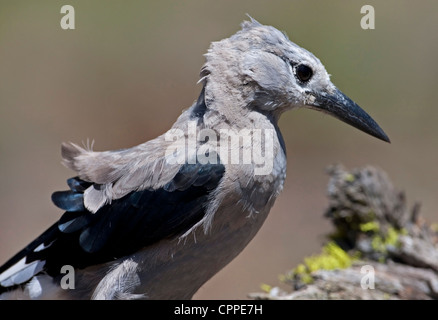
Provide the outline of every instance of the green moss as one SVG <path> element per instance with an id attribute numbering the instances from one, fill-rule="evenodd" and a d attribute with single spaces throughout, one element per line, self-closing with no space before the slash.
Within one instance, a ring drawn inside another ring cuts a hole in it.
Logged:
<path id="1" fill-rule="evenodd" d="M 346 268 L 351 266 L 351 257 L 341 248 L 334 242 L 329 242 L 323 247 L 323 251 L 320 255 L 316 255 L 309 257 L 305 258 L 305 263 L 309 271 L 311 272 L 322 269 L 327 270 L 331 270 L 341 268 Z"/>
<path id="2" fill-rule="evenodd" d="M 312 284 L 314 281 L 313 277 L 309 274 L 302 274 L 301 277 L 301 281 L 305 284 Z"/>
<path id="3" fill-rule="evenodd" d="M 390 246 L 398 246 L 399 244 L 399 236 L 408 234 L 406 229 L 397 230 L 393 227 L 389 227 L 387 231 L 385 236 L 383 237 L 380 235 L 374 235 L 371 241 L 371 245 L 374 251 L 382 253 L 386 253 L 387 251 L 387 247 Z"/>
<path id="4" fill-rule="evenodd" d="M 378 221 L 371 221 L 369 222 L 363 223 L 359 225 L 359 227 L 360 231 L 365 232 L 378 232 L 380 229 L 380 225 Z"/>
<path id="5" fill-rule="evenodd" d="M 260 286 L 261 290 L 267 293 L 269 293 L 271 290 L 272 288 L 273 287 L 267 284 L 263 283 Z"/>
<path id="6" fill-rule="evenodd" d="M 344 176 L 344 180 L 348 182 L 353 182 L 355 180 L 355 176 L 353 174 L 349 173 L 348 173 Z"/>
<path id="7" fill-rule="evenodd" d="M 386 246 L 384 245 L 384 241 L 380 235 L 376 235 L 372 238 L 371 245 L 373 250 L 377 252 L 386 252 Z"/>
<path id="8" fill-rule="evenodd" d="M 307 267 L 303 264 L 299 264 L 294 270 L 295 273 L 298 274 L 302 274 L 308 272 Z"/>
<path id="9" fill-rule="evenodd" d="M 311 275 L 312 272 L 319 270 L 325 270 L 342 269 L 350 267 L 352 263 L 355 258 L 351 256 L 340 247 L 334 242 L 330 240 L 323 248 L 321 254 L 317 255 L 313 255 L 309 257 L 304 258 L 304 263 L 299 264 L 296 268 L 294 268 L 291 274 L 287 276 L 282 277 L 283 281 L 293 278 L 299 277 L 302 283 L 308 284 L 313 282 L 313 278 Z"/>
<path id="10" fill-rule="evenodd" d="M 388 230 L 386 238 L 384 243 L 388 246 L 388 245 L 397 246 L 400 233 L 401 232 L 398 232 L 392 227 L 391 226 Z"/>

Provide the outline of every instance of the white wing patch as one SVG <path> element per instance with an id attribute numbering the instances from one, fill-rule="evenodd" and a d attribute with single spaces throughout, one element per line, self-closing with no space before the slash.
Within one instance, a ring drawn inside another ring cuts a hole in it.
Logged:
<path id="1" fill-rule="evenodd" d="M 50 242 L 50 243 L 46 245 L 43 243 L 42 243 L 32 251 L 37 252 L 38 252 L 43 250 L 49 247 L 53 244 L 54 241 Z"/>
<path id="2" fill-rule="evenodd" d="M 4 287 L 8 287 L 21 284 L 31 279 L 34 275 L 43 270 L 44 264 L 45 266 L 45 261 L 39 261 L 41 260 L 34 261 L 29 264 L 26 264 L 26 257 L 24 257 L 15 264 L 1 274 L 0 275 L 0 284 Z"/>

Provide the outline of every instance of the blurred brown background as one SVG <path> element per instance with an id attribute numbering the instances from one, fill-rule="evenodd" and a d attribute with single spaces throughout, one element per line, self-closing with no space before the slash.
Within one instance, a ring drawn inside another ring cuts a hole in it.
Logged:
<path id="1" fill-rule="evenodd" d="M 201 299 L 245 299 L 248 292 L 258 291 L 261 282 L 278 285 L 277 276 L 300 262 L 304 256 L 318 252 L 325 235 L 331 228 L 321 215 L 327 206 L 326 193 L 327 176 L 324 171 L 327 165 L 339 162 L 351 168 L 368 164 L 376 165 L 387 171 L 395 184 L 406 191 L 410 202 L 421 201 L 423 212 L 428 220 L 437 220 L 438 156 L 438 63 L 438 1 L 290 1 L 144 1 L 118 0 L 30 1 L 1 1 L 0 9 L 0 264 L 5 261 L 37 236 L 57 219 L 61 213 L 50 201 L 51 192 L 66 188 L 65 180 L 74 174 L 60 164 L 60 145 L 62 141 L 80 142 L 95 139 L 95 150 L 118 149 L 132 146 L 153 138 L 167 130 L 185 107 L 189 107 L 202 89 L 196 84 L 203 57 L 211 41 L 220 40 L 236 32 L 247 13 L 263 23 L 273 25 L 287 33 L 292 40 L 311 51 L 322 60 L 336 85 L 371 114 L 391 138 L 392 144 L 383 143 L 332 118 L 310 110 L 301 110 L 285 114 L 280 122 L 288 150 L 288 177 L 283 192 L 262 229 L 242 254 L 204 286 L 194 297 Z M 360 8 L 367 3 L 373 5 L 376 13 L 376 30 L 360 29 Z M 76 12 L 76 30 L 62 30 L 60 9 L 63 4 L 73 5 Z"/>

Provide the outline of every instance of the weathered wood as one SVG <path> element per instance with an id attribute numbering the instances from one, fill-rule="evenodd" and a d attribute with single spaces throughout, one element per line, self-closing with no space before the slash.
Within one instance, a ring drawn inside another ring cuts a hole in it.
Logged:
<path id="1" fill-rule="evenodd" d="M 405 194 L 394 188 L 386 173 L 377 168 L 369 166 L 348 172 L 338 164 L 327 169 L 330 176 L 328 187 L 329 207 L 324 215 L 333 222 L 335 229 L 328 237 L 330 241 L 329 250 L 325 249 L 322 255 L 313 257 L 285 275 L 283 281 L 290 286 L 291 290 L 285 290 L 278 287 L 268 288 L 266 292 L 252 293 L 248 296 L 255 299 L 438 299 L 438 233 L 435 225 L 430 225 L 421 216 L 418 203 L 411 210 L 407 207 Z"/>

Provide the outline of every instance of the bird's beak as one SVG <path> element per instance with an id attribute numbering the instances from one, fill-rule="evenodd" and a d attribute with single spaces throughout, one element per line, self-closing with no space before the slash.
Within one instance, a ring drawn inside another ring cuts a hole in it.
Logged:
<path id="1" fill-rule="evenodd" d="M 346 123 L 349 124 L 358 129 L 386 142 L 390 142 L 389 138 L 376 122 L 361 108 L 357 104 L 339 90 L 337 87 L 333 93 L 311 94 L 315 98 L 313 100 L 308 106 L 313 109 L 329 114 Z"/>

